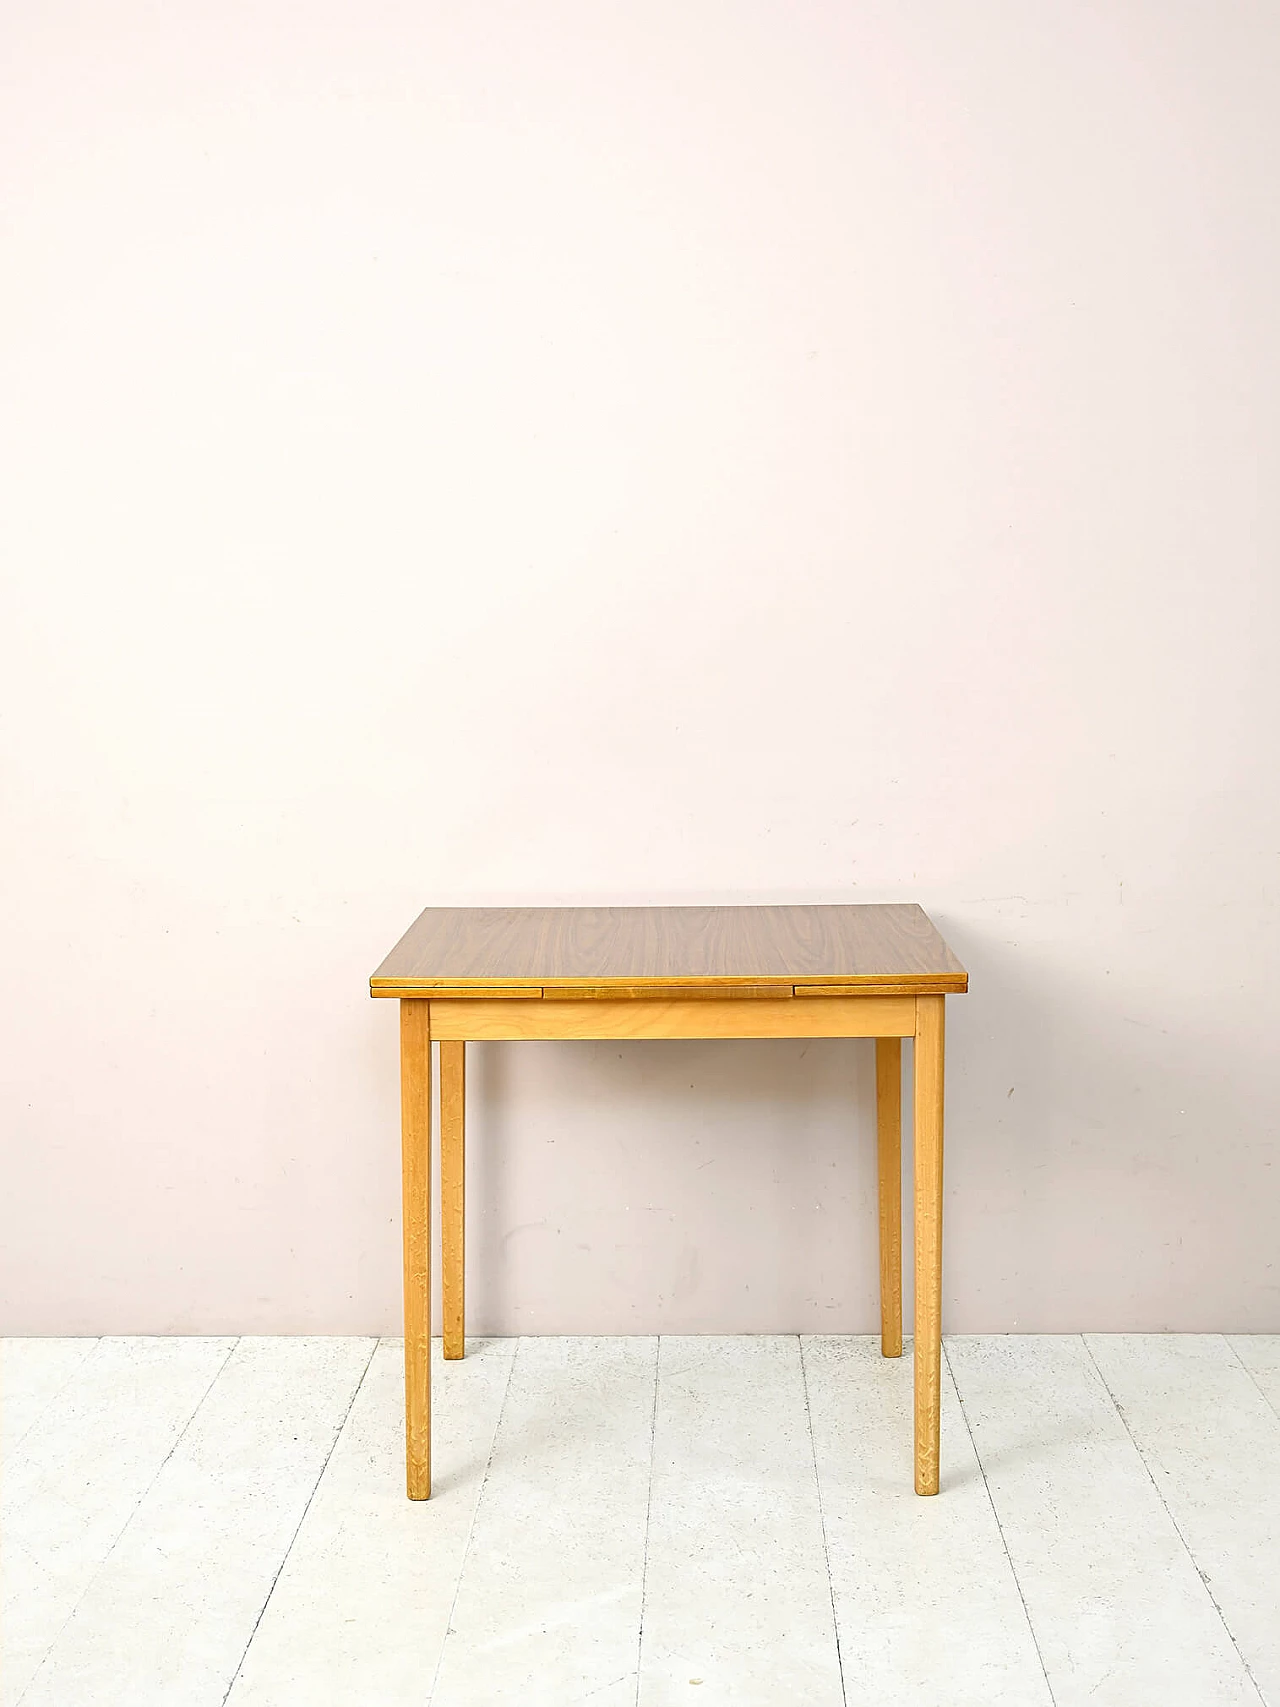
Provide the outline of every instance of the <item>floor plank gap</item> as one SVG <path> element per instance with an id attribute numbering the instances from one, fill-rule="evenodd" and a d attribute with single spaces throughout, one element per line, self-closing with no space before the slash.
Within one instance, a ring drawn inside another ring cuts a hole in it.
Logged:
<path id="1" fill-rule="evenodd" d="M 966 1410 L 963 1394 L 952 1370 L 946 1339 L 943 1339 L 943 1353 L 948 1372 L 956 1391 L 959 1409 L 981 1474 L 983 1486 L 1018 1595 L 1031 1639 L 1041 1668 L 1050 1701 L 1056 1707 L 1056 1699 L 1015 1563 L 1009 1549 L 1000 1518 Z"/>
<path id="2" fill-rule="evenodd" d="M 1227 1334 L 1224 1338 L 1233 1355 L 1278 1421 L 1280 1423 L 1280 1405 L 1259 1379 L 1257 1374 L 1244 1359 L 1233 1335 Z"/>
<path id="3" fill-rule="evenodd" d="M 322 1462 L 300 1516 L 269 1586 L 233 1674 L 222 1696 L 224 1706 L 242 1672 L 251 1647 L 293 1550 L 322 1480 L 344 1431 L 368 1373 L 380 1342 L 375 1338 L 368 1358 L 333 1437 L 332 1443 Z"/>
<path id="4" fill-rule="evenodd" d="M 46 1665 L 57 1650 L 59 1642 L 120 1546 L 153 1489 L 184 1440 L 239 1344 L 239 1338 L 234 1338 L 151 1477 L 139 1491 L 126 1518 L 90 1576 L 85 1580 L 45 1650 L 43 1656 L 18 1696 L 19 1707 L 37 1685 Z M 85 1371 L 93 1356 L 91 1351 L 72 1373 L 63 1390 Z M 94 1351 L 116 1336 L 102 1336 L 95 1342 Z"/>
<path id="5" fill-rule="evenodd" d="M 831 1606 L 841 1693 L 844 1707 L 849 1707 L 842 1648 L 831 1567 L 830 1551 L 814 1434 L 803 1335 L 798 1338 L 806 1422 L 817 1490 L 818 1512 L 822 1541 L 824 1566 Z"/>
<path id="6" fill-rule="evenodd" d="M 464 1545 L 445 1630 L 446 1640 L 453 1627 L 454 1617 L 467 1561 L 475 1532 L 476 1521 L 488 1482 L 519 1352 L 518 1339 L 509 1365 L 497 1422 L 481 1478 L 479 1492 Z M 444 1642 L 440 1648 L 427 1699 L 427 1707 L 434 1702 L 440 1669 L 444 1656 Z"/>
<path id="7" fill-rule="evenodd" d="M 1269 1707 L 1268 1699 L 1214 1589 L 1209 1575 L 1202 1567 L 1178 1518 L 1172 1509 L 1159 1480 L 1153 1471 L 1148 1453 L 1131 1424 L 1125 1408 L 1120 1402 L 1097 1359 L 1087 1334 L 1082 1334 L 1081 1339 L 1091 1363 L 1096 1371 L 1141 1462 L 1144 1470 L 1179 1540 L 1203 1585 L 1204 1591 L 1231 1643 L 1239 1656 L 1241 1664 L 1263 1707 Z"/>
<path id="8" fill-rule="evenodd" d="M 637 1645 L 636 1688 L 636 1707 L 639 1703 L 643 1663 L 643 1642 L 645 1599 L 647 1584 L 650 1526 L 652 1510 L 653 1475 L 660 1376 L 661 1336 L 655 1336 L 654 1389 L 650 1431 L 649 1477 L 646 1498 L 643 1555 L 641 1578 L 639 1631 Z"/>
<path id="9" fill-rule="evenodd" d="M 67 1367 L 65 1375 L 37 1403 L 22 1431 L 13 1440 L 4 1440 L 4 1452 L 7 1460 L 19 1452 L 32 1432 L 57 1404 L 102 1343 L 100 1337 L 85 1339 L 83 1355 Z M 18 1344 L 28 1345 L 32 1344 L 49 1348 L 78 1345 L 78 1341 L 54 1339 L 23 1341 L 5 1339 L 3 1347 L 3 1356 L 6 1366 L 11 1362 Z M 4 1384 L 7 1400 L 12 1376 L 7 1366 L 4 1371 Z"/>

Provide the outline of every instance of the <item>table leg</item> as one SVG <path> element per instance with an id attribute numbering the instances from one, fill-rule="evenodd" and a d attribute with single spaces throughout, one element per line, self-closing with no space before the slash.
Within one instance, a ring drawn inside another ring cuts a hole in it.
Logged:
<path id="1" fill-rule="evenodd" d="M 901 1040 L 896 1037 L 875 1039 L 879 1220 L 880 1288 L 882 1356 L 899 1357 L 902 1352 L 902 1279 L 901 1138 Z"/>
<path id="2" fill-rule="evenodd" d="M 941 1370 L 941 1278 L 945 997 L 938 995 L 917 997 L 914 1074 L 914 1130 L 915 1320 L 914 1363 L 915 1399 L 915 1491 L 928 1496 L 938 1492 Z"/>
<path id="3" fill-rule="evenodd" d="M 410 1500 L 428 1499 L 431 1491 L 431 1371 L 430 1154 L 431 1066 L 429 1002 L 421 999 L 401 999 L 402 1190 L 407 1489 Z"/>
<path id="4" fill-rule="evenodd" d="M 439 1045 L 441 1130 L 440 1137 L 443 1350 L 445 1359 L 461 1359 L 464 1355 L 465 1184 L 465 1043 L 461 1041 L 441 1041 Z"/>

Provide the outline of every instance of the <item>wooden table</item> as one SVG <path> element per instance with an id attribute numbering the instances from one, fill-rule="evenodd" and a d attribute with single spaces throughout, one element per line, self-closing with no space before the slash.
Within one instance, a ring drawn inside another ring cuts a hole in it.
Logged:
<path id="1" fill-rule="evenodd" d="M 901 1038 L 914 1038 L 915 1489 L 933 1495 L 939 1486 L 940 1335 L 945 996 L 967 989 L 967 975 L 918 905 L 800 906 L 526 909 L 426 909 L 370 979 L 371 995 L 400 1000 L 407 1485 L 411 1500 L 430 1497 L 430 1206 L 431 1042 L 439 1042 L 443 1339 L 446 1359 L 464 1353 L 464 1143 L 465 1043 L 470 1040 L 847 1037 L 875 1038 L 882 1352 L 897 1357 L 902 1351 L 900 1158 Z"/>

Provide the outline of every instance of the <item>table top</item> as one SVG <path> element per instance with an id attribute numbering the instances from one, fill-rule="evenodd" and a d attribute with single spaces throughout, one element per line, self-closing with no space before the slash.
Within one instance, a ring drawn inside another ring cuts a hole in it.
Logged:
<path id="1" fill-rule="evenodd" d="M 833 994 L 947 994 L 967 990 L 967 974 L 918 904 L 880 905 L 523 908 L 507 909 L 427 908 L 370 978 L 373 996 L 537 996 L 548 989 L 604 998 L 696 989 L 705 994 L 778 996 L 800 986 Z"/>

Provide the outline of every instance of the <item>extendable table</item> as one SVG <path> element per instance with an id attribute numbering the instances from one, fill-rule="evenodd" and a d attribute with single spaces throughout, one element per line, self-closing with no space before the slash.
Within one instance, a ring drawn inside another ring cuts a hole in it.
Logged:
<path id="1" fill-rule="evenodd" d="M 875 1040 L 882 1353 L 902 1355 L 901 1039 L 914 1041 L 914 1483 L 917 1494 L 934 1495 L 939 1487 L 942 1203 L 945 998 L 967 990 L 967 974 L 918 905 L 897 904 L 479 909 L 427 908 L 370 979 L 371 995 L 400 1000 L 403 1234 L 407 1489 L 410 1499 L 427 1499 L 431 1492 L 430 1239 L 431 1044 L 439 1043 L 443 1350 L 446 1360 L 464 1355 L 465 1046 L 468 1041 L 569 1039 L 870 1038 Z"/>

